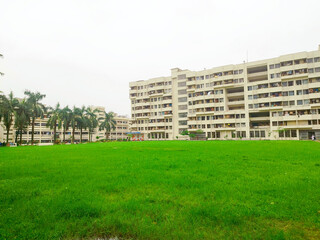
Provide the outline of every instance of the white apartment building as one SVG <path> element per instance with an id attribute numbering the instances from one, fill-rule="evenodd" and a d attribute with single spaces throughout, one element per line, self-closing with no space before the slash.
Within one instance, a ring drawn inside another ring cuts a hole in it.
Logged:
<path id="1" fill-rule="evenodd" d="M 199 71 L 182 70 L 178 68 L 171 69 L 171 76 L 133 82 L 129 83 L 131 105 L 132 131 L 141 132 L 146 140 L 171 140 L 184 137 L 179 134 L 185 130 L 192 132 L 202 129 L 208 139 L 269 139 L 273 140 L 278 139 L 310 139 L 313 135 L 320 140 L 320 45 L 317 51 L 293 53 L 270 59 L 211 68 Z"/>
<path id="2" fill-rule="evenodd" d="M 35 122 L 34 136 L 34 140 L 35 144 L 49 144 L 53 143 L 54 139 L 53 129 L 46 126 L 48 119 L 47 115 L 43 118 L 37 118 Z M 120 124 L 119 129 L 116 125 L 116 130 L 111 133 L 111 137 L 113 133 L 117 137 L 110 139 L 115 140 L 121 137 L 126 138 L 124 135 L 127 130 L 123 129 L 124 125 L 123 121 L 124 117 L 115 117 L 116 122 Z M 98 126 L 93 132 L 91 137 L 92 141 L 100 140 L 106 138 L 105 130 L 99 130 Z M 22 137 L 23 144 L 31 143 L 31 130 L 32 128 L 30 124 L 27 129 L 23 132 Z M 103 118 L 104 116 L 105 108 L 98 106 L 90 106 L 91 109 L 97 109 L 100 111 L 96 113 L 98 119 Z M 15 142 L 17 132 L 15 128 L 12 126 L 9 133 L 9 142 Z M 6 142 L 6 133 L 5 129 L 0 122 L 0 142 Z M 82 136 L 82 142 L 89 142 L 89 129 L 83 129 Z M 65 135 L 65 141 L 70 143 L 72 136 L 72 129 L 70 126 Z M 63 128 L 57 129 L 58 140 L 63 141 Z M 80 130 L 76 128 L 75 133 L 75 142 L 80 142 Z M 19 143 L 19 136 L 17 136 L 18 141 Z M 129 124 L 127 118 L 127 126 Z"/>
<path id="3" fill-rule="evenodd" d="M 115 130 L 112 130 L 110 134 L 110 139 L 113 140 L 127 140 L 127 134 L 129 131 L 129 118 L 126 116 L 115 114 L 114 119 L 116 122 Z"/>

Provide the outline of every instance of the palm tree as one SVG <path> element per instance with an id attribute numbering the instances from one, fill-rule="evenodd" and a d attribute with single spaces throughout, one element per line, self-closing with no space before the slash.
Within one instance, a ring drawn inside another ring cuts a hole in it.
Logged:
<path id="1" fill-rule="evenodd" d="M 13 123 L 14 115 L 16 109 L 18 105 L 19 101 L 15 98 L 14 97 L 12 92 L 11 91 L 7 98 L 5 95 L 1 95 L 0 110 L 0 120 L 3 119 L 3 124 L 6 129 L 7 134 L 6 139 L 6 143 L 10 142 L 9 141 L 9 135 L 10 129 Z"/>
<path id="2" fill-rule="evenodd" d="M 63 142 L 65 142 L 65 135 L 67 130 L 69 129 L 70 125 L 70 115 L 71 109 L 67 106 L 62 109 L 61 109 L 60 113 L 59 122 L 59 127 L 60 129 L 62 125 L 63 127 Z"/>
<path id="3" fill-rule="evenodd" d="M 32 92 L 27 90 L 23 93 L 28 96 L 27 101 L 27 102 L 30 106 L 31 111 L 32 115 L 32 119 L 31 124 L 32 128 L 31 133 L 31 145 L 33 145 L 34 141 L 34 134 L 35 120 L 38 116 L 39 117 L 43 118 L 44 114 L 46 111 L 46 110 L 45 106 L 41 103 L 40 102 L 46 95 L 39 92 Z"/>
<path id="4" fill-rule="evenodd" d="M 99 121 L 103 121 L 100 123 L 99 130 L 105 130 L 106 139 L 108 141 L 111 130 L 115 130 L 116 128 L 116 121 L 114 119 L 114 113 L 112 112 L 106 113 L 105 111 L 104 115 L 105 115 L 104 117 L 99 119 Z"/>
<path id="5" fill-rule="evenodd" d="M 57 130 L 57 126 L 60 119 L 60 114 L 61 108 L 60 110 L 60 105 L 58 102 L 56 106 L 54 107 L 56 108 L 49 108 L 48 116 L 49 118 L 47 123 L 47 127 L 50 127 L 48 128 L 53 129 L 54 139 L 54 144 L 57 143 L 57 136 L 56 134 Z"/>
<path id="6" fill-rule="evenodd" d="M 82 135 L 83 129 L 86 129 L 87 127 L 88 120 L 86 116 L 86 110 L 85 106 L 82 106 L 82 108 L 79 108 L 77 114 L 76 123 L 79 130 L 80 128 L 80 143 L 82 143 Z"/>
<path id="7" fill-rule="evenodd" d="M 89 142 L 93 141 L 92 140 L 92 134 L 95 128 L 97 128 L 99 123 L 97 119 L 97 117 L 96 113 L 100 112 L 99 111 L 98 109 L 92 109 L 89 107 L 88 107 L 85 114 L 86 116 L 86 120 L 89 132 Z"/>
<path id="8" fill-rule="evenodd" d="M 17 139 L 19 133 L 19 143 L 21 146 L 22 142 L 22 136 L 23 130 L 27 129 L 30 123 L 31 115 L 31 110 L 29 105 L 26 100 L 27 99 L 24 99 L 18 103 L 17 107 L 14 113 L 15 119 L 15 127 L 17 130 L 16 139 Z"/>
<path id="9" fill-rule="evenodd" d="M 78 108 L 74 106 L 72 111 L 70 111 L 70 124 L 72 128 L 72 145 L 74 142 L 75 129 L 77 128 L 77 125 L 79 114 L 81 110 Z"/>

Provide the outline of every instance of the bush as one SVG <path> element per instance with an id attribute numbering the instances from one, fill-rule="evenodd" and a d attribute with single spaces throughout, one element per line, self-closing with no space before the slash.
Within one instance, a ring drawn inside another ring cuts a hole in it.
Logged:
<path id="1" fill-rule="evenodd" d="M 180 134 L 184 136 L 187 135 L 189 135 L 189 132 L 186 130 L 185 130 L 180 133 Z"/>

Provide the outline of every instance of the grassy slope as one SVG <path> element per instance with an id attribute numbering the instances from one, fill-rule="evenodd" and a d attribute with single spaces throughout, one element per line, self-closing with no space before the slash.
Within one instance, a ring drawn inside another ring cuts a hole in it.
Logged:
<path id="1" fill-rule="evenodd" d="M 200 142 L 175 141 L 171 142 L 138 142 L 36 147 L 0 148 L 0 239 L 65 239 L 119 236 L 128 239 L 253 239 L 320 239 L 320 144 L 315 142 L 279 141 L 220 141 Z"/>

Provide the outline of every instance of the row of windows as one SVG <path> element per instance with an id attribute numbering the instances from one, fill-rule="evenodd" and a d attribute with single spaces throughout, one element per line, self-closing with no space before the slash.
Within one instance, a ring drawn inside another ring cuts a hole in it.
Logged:
<path id="1" fill-rule="evenodd" d="M 283 86 L 282 87 L 294 86 L 294 83 L 296 83 L 296 85 L 304 85 L 304 84 L 320 82 L 320 78 L 312 78 L 310 79 L 305 79 L 293 81 L 286 81 L 273 83 L 267 84 L 262 84 L 250 86 L 248 86 L 248 91 L 263 89 L 268 88 L 279 87 Z"/>
<path id="2" fill-rule="evenodd" d="M 165 86 L 170 85 L 173 83 L 170 81 L 168 81 L 166 82 L 152 83 L 148 85 L 137 86 L 133 86 L 129 89 L 134 90 L 139 90 L 144 89 L 151 88 L 159 86 Z"/>
<path id="3" fill-rule="evenodd" d="M 218 131 L 214 132 L 207 132 L 207 138 L 214 139 L 220 139 L 221 137 L 221 133 Z M 231 137 L 234 138 L 246 138 L 246 132 L 244 131 L 235 131 L 237 132 L 232 132 Z"/>
<path id="4" fill-rule="evenodd" d="M 229 114 L 225 115 L 216 115 L 206 116 L 190 117 L 189 120 L 196 120 L 201 121 L 208 120 L 225 119 L 236 119 L 245 118 L 245 114 Z"/>
<path id="5" fill-rule="evenodd" d="M 320 62 L 320 57 L 317 57 L 313 58 L 307 58 L 295 60 L 294 61 L 292 60 L 283 62 L 276 64 L 271 64 L 269 65 L 269 69 L 274 69 L 286 66 L 290 66 L 294 64 L 296 65 L 298 64 L 311 63 L 316 62 Z"/>
<path id="6" fill-rule="evenodd" d="M 295 91 L 285 91 L 281 92 L 273 92 L 269 94 L 269 93 L 258 94 L 254 95 L 248 95 L 248 100 L 258 99 L 272 97 L 290 96 L 294 96 L 295 95 Z M 296 95 L 305 95 L 313 93 L 318 93 L 320 92 L 319 88 L 310 88 L 312 89 L 308 89 L 296 90 Z"/>
<path id="7" fill-rule="evenodd" d="M 189 129 L 198 129 L 215 128 L 233 128 L 237 127 L 238 128 L 242 127 L 246 127 L 246 123 L 222 123 L 218 124 L 202 124 L 188 125 Z"/>
<path id="8" fill-rule="evenodd" d="M 149 139 L 167 139 L 169 138 L 169 134 L 167 133 L 149 133 L 148 136 Z"/>
<path id="9" fill-rule="evenodd" d="M 273 121 L 272 124 L 272 126 L 288 126 L 288 122 L 289 121 Z M 315 119 L 313 120 L 309 120 L 307 121 L 307 125 L 320 125 L 320 120 Z M 299 122 L 298 121 L 298 125 L 306 125 L 306 121 L 301 120 L 303 121 Z M 295 121 L 294 124 L 293 125 L 297 125 L 295 123 L 296 123 Z M 290 124 L 290 120 L 289 122 Z M 291 123 L 291 127 L 292 125 Z M 292 120 L 291 122 L 292 123 Z"/>
<path id="10" fill-rule="evenodd" d="M 189 76 L 188 81 L 198 80 L 202 80 L 207 79 L 214 78 L 222 76 L 235 75 L 241 74 L 243 73 L 243 69 L 238 69 L 240 70 L 236 70 L 232 71 L 233 70 L 223 72 L 219 72 L 208 75 L 202 76 L 190 77 Z"/>
<path id="11" fill-rule="evenodd" d="M 308 115 L 312 114 L 310 115 L 320 114 L 320 109 L 306 109 L 304 110 L 300 110 L 294 111 L 296 110 L 288 111 L 284 111 L 272 112 L 272 117 L 276 117 L 281 116 L 279 117 L 286 116 L 293 116 L 297 115 L 299 116 L 304 115 Z"/>
<path id="12" fill-rule="evenodd" d="M 132 100 L 131 102 L 132 104 L 139 103 L 144 103 L 155 102 L 160 101 L 171 100 L 172 98 L 172 96 L 165 96 L 165 97 L 149 98 L 144 99 Z"/>
<path id="13" fill-rule="evenodd" d="M 141 124 L 148 123 L 163 122 L 172 122 L 172 118 L 167 118 L 165 119 L 157 119 L 141 120 L 137 120 L 132 122 L 132 124 Z"/>
<path id="14" fill-rule="evenodd" d="M 190 93 L 188 95 L 189 99 L 191 97 L 195 97 L 207 95 L 216 94 L 216 95 L 219 94 L 223 94 L 223 90 L 214 90 L 210 91 L 206 91 L 202 92 Z"/>

